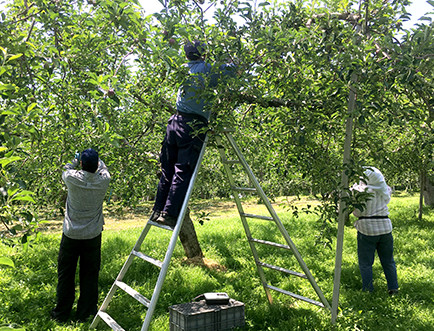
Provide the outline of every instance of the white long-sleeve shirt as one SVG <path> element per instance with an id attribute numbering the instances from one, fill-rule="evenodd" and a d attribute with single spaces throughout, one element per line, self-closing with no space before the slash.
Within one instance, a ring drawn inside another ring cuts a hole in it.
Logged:
<path id="1" fill-rule="evenodd" d="M 110 182 L 110 175 L 103 161 L 99 160 L 99 165 L 97 171 L 93 173 L 82 170 L 74 170 L 74 164 L 66 164 L 65 170 L 62 174 L 62 178 L 68 189 L 65 217 L 63 224 L 63 233 L 68 237 L 72 239 L 91 239 L 96 237 L 102 232 L 104 223 L 103 212 L 103 201 Z"/>

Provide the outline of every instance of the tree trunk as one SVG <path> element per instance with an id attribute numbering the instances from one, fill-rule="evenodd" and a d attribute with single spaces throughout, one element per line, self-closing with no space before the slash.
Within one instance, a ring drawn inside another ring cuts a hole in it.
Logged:
<path id="1" fill-rule="evenodd" d="M 422 220 L 423 210 L 423 201 L 425 178 L 425 173 L 422 169 L 420 172 L 420 187 L 419 204 L 419 208 L 418 219 L 421 220 Z"/>
<path id="2" fill-rule="evenodd" d="M 187 258 L 203 257 L 203 253 L 200 246 L 193 223 L 190 217 L 190 213 L 189 209 L 187 209 L 181 229 L 179 235 L 180 240 L 183 246 Z"/>
<path id="3" fill-rule="evenodd" d="M 434 207 L 434 183 L 425 172 L 423 178 L 424 179 L 422 185 L 422 191 L 425 205 L 427 206 Z"/>

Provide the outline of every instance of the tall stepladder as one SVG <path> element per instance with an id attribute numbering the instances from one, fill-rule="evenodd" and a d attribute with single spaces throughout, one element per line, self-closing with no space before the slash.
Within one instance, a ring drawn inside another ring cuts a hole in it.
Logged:
<path id="1" fill-rule="evenodd" d="M 332 310 L 329 304 L 299 252 L 279 218 L 256 178 L 231 134 L 232 130 L 222 130 L 221 134 L 216 136 L 216 142 L 225 171 L 227 177 L 229 181 L 241 220 L 254 258 L 258 273 L 270 304 L 273 302 L 270 290 L 273 290 L 300 300 Z M 315 291 L 320 301 L 314 300 L 272 285 L 267 280 L 265 276 L 264 268 L 275 271 L 281 272 L 290 276 L 300 277 L 308 280 Z M 261 260 L 256 245 L 264 245 L 273 247 L 277 249 L 284 249 L 292 252 L 303 272 L 301 273 L 267 263 Z M 283 238 L 286 244 L 278 243 L 253 237 L 249 225 L 249 220 L 263 220 L 273 222 Z M 265 206 L 270 216 L 267 216 L 245 213 L 241 199 L 239 195 L 241 192 L 253 194 L 257 195 Z M 239 165 L 248 177 L 249 187 L 241 187 L 237 185 L 233 172 L 232 167 Z M 223 144 L 223 138 L 226 138 L 227 143 Z"/>
<path id="2" fill-rule="evenodd" d="M 144 331 L 148 330 L 168 269 L 171 260 L 187 209 L 187 207 L 200 167 L 209 137 L 207 134 L 203 145 L 182 206 L 177 221 L 176 226 L 173 228 L 149 220 L 146 225 L 133 248 L 101 306 L 90 326 L 91 328 L 95 328 L 101 319 L 115 331 L 119 331 L 124 330 L 106 311 L 117 289 L 123 290 L 136 300 L 144 305 L 147 310 L 146 315 L 141 330 Z M 151 299 L 148 299 L 128 285 L 122 281 L 132 263 L 135 258 L 139 258 L 161 269 L 160 270 Z M 140 252 L 141 246 L 150 230 L 152 226 L 169 231 L 173 231 L 168 246 L 163 262 L 159 260 Z"/>

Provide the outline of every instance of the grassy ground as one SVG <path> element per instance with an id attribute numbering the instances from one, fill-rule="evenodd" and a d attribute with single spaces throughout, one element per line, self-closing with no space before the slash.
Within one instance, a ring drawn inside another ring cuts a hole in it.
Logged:
<path id="1" fill-rule="evenodd" d="M 434 330 L 434 263 L 433 242 L 434 212 L 427 210 L 422 221 L 417 220 L 418 197 L 402 196 L 394 197 L 389 205 L 394 226 L 395 251 L 400 287 L 400 295 L 391 297 L 387 294 L 386 282 L 377 258 L 374 267 L 374 284 L 377 290 L 372 294 L 360 292 L 361 281 L 358 269 L 356 251 L 356 231 L 351 227 L 346 228 L 344 247 L 339 317 L 335 326 L 330 324 L 330 314 L 327 310 L 272 292 L 274 303 L 269 305 L 259 279 L 244 232 L 233 202 L 223 201 L 208 201 L 196 202 L 194 207 L 210 213 L 203 226 L 196 224 L 197 234 L 206 258 L 205 263 L 200 264 L 185 260 L 182 246 L 178 243 L 153 319 L 151 330 L 169 330 L 168 306 L 189 301 L 203 292 L 227 292 L 231 298 L 244 302 L 246 325 L 242 330 Z M 81 324 L 77 323 L 57 324 L 49 319 L 49 312 L 55 303 L 56 271 L 56 261 L 60 238 L 61 220 L 55 220 L 44 224 L 45 229 L 38 242 L 26 251 L 0 245 L 0 256 L 9 256 L 15 261 L 15 268 L 0 266 L 0 325 L 21 326 L 27 330 L 86 330 L 91 322 Z M 102 268 L 100 275 L 100 303 L 103 300 L 144 226 L 148 210 L 146 205 L 142 210 L 110 217 L 113 213 L 107 208 L 106 226 L 103 235 Z M 281 204 L 296 203 L 304 204 L 313 202 L 291 201 L 285 198 L 276 202 L 275 209 L 327 299 L 331 302 L 333 288 L 334 252 L 314 245 L 315 237 L 318 232 L 314 217 L 305 215 L 295 219 Z M 146 312 L 136 301 L 118 291 L 109 308 L 109 313 L 127 330 L 139 330 Z M 152 292 L 158 273 L 157 269 L 136 259 L 125 277 L 125 282 L 149 298 Z M 271 284 L 318 300 L 307 280 L 283 275 L 276 271 L 267 272 L 267 278 Z M 162 259 L 166 250 L 170 232 L 152 228 L 142 248 L 143 253 Z M 293 270 L 301 271 L 291 253 L 278 251 L 268 248 L 260 248 L 260 255 L 263 261 Z M 282 242 L 271 223 L 263 221 L 256 221 L 251 224 L 253 236 L 260 239 Z M 248 213 L 260 213 L 261 206 L 252 204 L 244 210 Z M 97 329 L 109 329 L 102 321 Z"/>

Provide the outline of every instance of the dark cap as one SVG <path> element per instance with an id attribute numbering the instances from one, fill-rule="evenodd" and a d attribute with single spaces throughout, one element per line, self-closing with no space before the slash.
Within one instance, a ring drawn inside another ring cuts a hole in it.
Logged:
<path id="1" fill-rule="evenodd" d="M 98 152 L 91 148 L 85 150 L 81 153 L 82 169 L 89 172 L 95 173 L 98 168 L 99 159 Z"/>
<path id="2" fill-rule="evenodd" d="M 206 45 L 206 44 L 201 42 L 197 40 L 193 41 L 194 42 L 187 41 L 185 45 L 184 46 L 184 50 L 186 55 L 188 59 L 193 60 L 197 60 L 205 53 Z"/>

